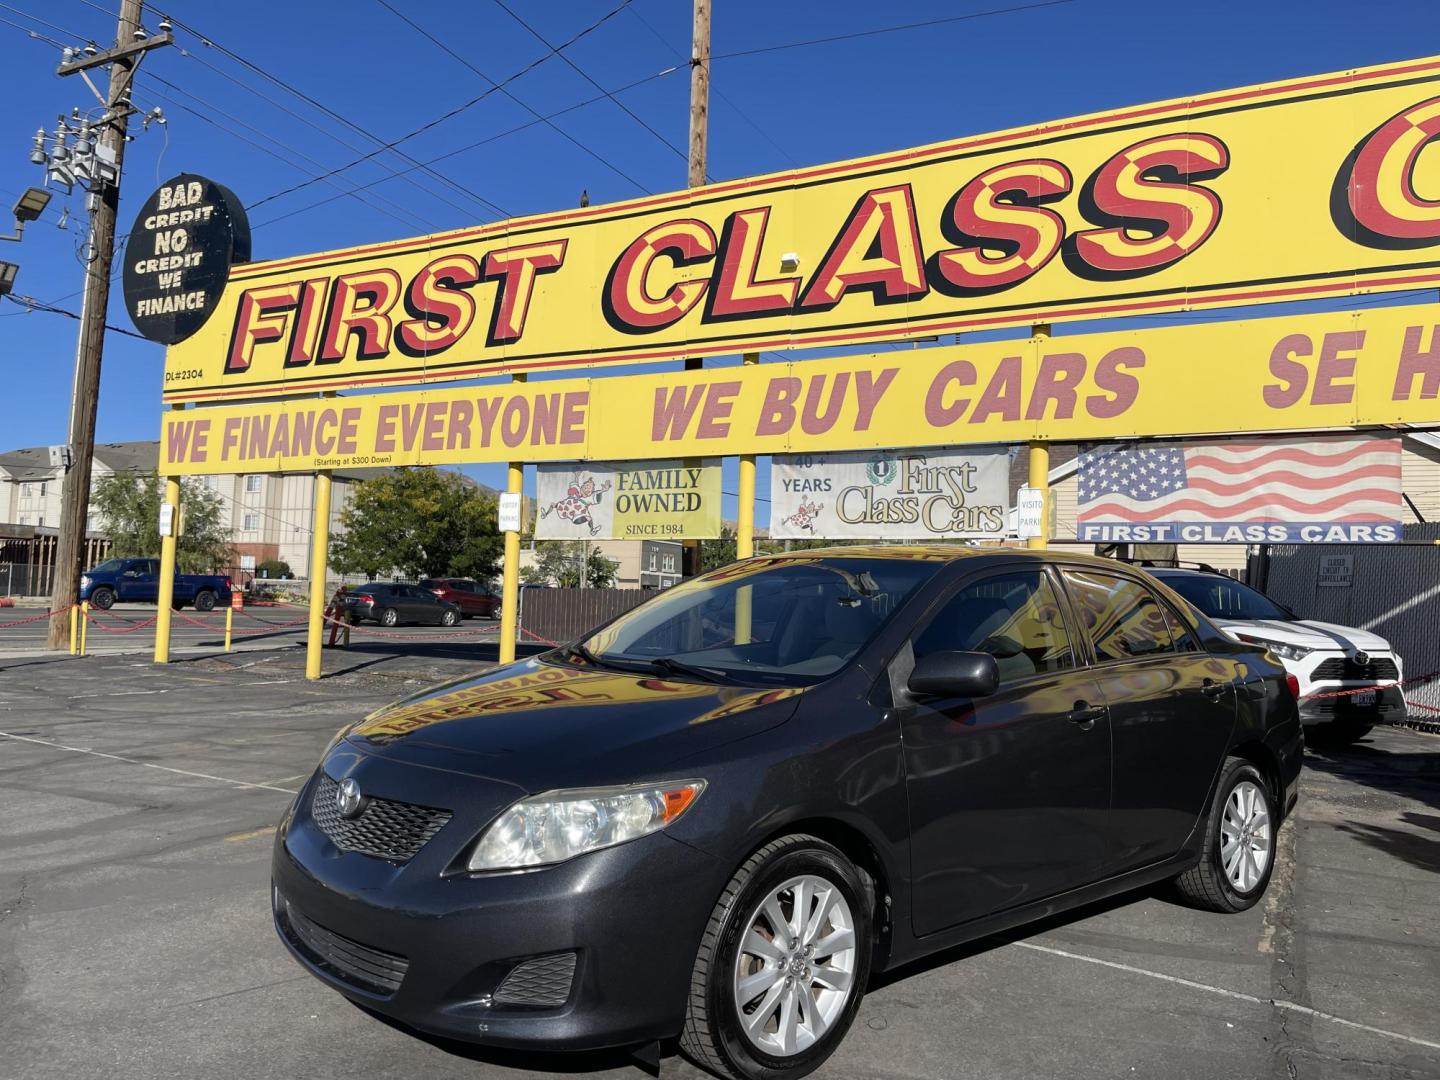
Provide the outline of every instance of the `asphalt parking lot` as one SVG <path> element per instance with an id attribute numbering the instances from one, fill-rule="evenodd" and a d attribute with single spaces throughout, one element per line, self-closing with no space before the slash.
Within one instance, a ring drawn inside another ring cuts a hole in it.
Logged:
<path id="1" fill-rule="evenodd" d="M 160 670 L 138 656 L 53 657 L 42 653 L 0 662 L 0 1076 L 14 1078 L 466 1077 L 643 1076 L 624 1054 L 560 1057 L 517 1055 L 426 1042 L 369 1017 L 298 969 L 272 933 L 268 905 L 268 860 L 273 825 L 337 726 L 379 704 L 474 663 L 475 650 L 437 649 L 431 656 L 357 655 L 326 659 L 331 676 L 316 685 L 302 680 L 303 655 L 292 650 L 189 659 Z M 1384 728 L 1348 752 L 1308 756 L 1300 810 L 1281 833 L 1280 860 L 1267 902 L 1238 917 L 1199 913 L 1144 893 L 956 952 L 873 985 L 850 1037 L 819 1075 L 833 1080 L 1103 1078 L 1440 1078 L 1440 737 Z M 677 1056 L 661 1064 L 667 1078 L 704 1075 Z"/>

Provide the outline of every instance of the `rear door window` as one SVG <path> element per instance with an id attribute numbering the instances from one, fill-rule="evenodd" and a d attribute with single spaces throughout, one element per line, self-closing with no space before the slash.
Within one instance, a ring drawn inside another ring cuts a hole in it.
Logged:
<path id="1" fill-rule="evenodd" d="M 1035 675 L 1063 670 L 1075 666 L 1074 652 L 1055 592 L 1046 574 L 1036 569 L 987 577 L 965 586 L 948 602 L 913 642 L 915 660 L 937 651 L 978 651 L 995 656 L 1002 684 Z"/>
<path id="2" fill-rule="evenodd" d="M 1130 579 L 1102 572 L 1066 568 L 1062 572 L 1077 616 L 1093 644 L 1097 662 L 1106 662 L 1176 652 L 1167 617 L 1161 605 L 1148 588 Z"/>

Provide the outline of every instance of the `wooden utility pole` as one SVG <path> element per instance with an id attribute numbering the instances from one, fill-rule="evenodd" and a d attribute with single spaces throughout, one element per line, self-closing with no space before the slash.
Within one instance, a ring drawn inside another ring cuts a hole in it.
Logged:
<path id="1" fill-rule="evenodd" d="M 704 186 L 707 173 L 706 166 L 708 125 L 708 103 L 710 74 L 711 0 L 694 0 L 691 70 L 691 84 L 688 171 L 688 187 Z"/>
<path id="2" fill-rule="evenodd" d="M 108 118 L 97 144 L 113 156 L 115 182 L 102 184 L 88 196 L 90 215 L 89 254 L 78 341 L 69 433 L 72 465 L 64 481 L 48 640 L 49 648 L 67 647 L 69 627 L 68 607 L 76 601 L 84 556 L 101 366 L 114 249 L 119 191 L 129 114 L 135 110 L 128 104 L 134 72 L 145 50 L 170 42 L 168 35 L 153 40 L 137 37 L 142 7 L 142 0 L 122 0 L 118 19 L 116 47 L 92 57 L 63 64 L 57 74 L 71 75 L 108 62 L 110 73 L 106 103 Z"/>
<path id="3" fill-rule="evenodd" d="M 711 42 L 711 0 L 694 0 L 691 69 L 691 83 L 687 186 L 691 188 L 704 186 L 707 175 L 708 110 Z M 701 571 L 701 545 L 699 541 L 688 540 L 683 542 L 682 571 L 685 576 L 693 576 Z M 684 370 L 699 370 L 703 368 L 703 359 L 699 357 L 685 357 Z"/>

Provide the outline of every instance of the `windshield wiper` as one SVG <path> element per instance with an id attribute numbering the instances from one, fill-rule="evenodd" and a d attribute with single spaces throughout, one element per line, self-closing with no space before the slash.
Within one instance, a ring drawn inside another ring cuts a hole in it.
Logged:
<path id="1" fill-rule="evenodd" d="M 605 665 L 601 658 L 594 653 L 581 641 L 577 641 L 562 647 L 561 656 L 571 660 L 577 659 L 598 668 L 603 668 Z"/>
<path id="2" fill-rule="evenodd" d="M 722 670 L 694 665 L 666 656 L 650 659 L 649 664 L 660 674 L 682 674 L 708 682 L 735 683 L 735 679 Z"/>

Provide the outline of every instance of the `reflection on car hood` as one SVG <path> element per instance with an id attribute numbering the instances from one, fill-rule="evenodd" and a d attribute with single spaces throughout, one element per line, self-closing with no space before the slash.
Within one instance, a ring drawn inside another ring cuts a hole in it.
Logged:
<path id="1" fill-rule="evenodd" d="M 532 659 L 427 690 L 372 713 L 352 729 L 346 737 L 372 753 L 433 767 L 505 780 L 533 791 L 582 785 L 619 783 L 645 777 L 697 753 L 775 726 L 790 718 L 803 691 L 795 688 L 758 689 L 674 680 L 584 667 L 548 664 Z"/>
<path id="2" fill-rule="evenodd" d="M 1385 639 L 1361 629 L 1314 621 L 1250 620 L 1216 619 L 1216 625 L 1233 635 L 1244 634 L 1315 650 L 1338 651 L 1349 656 L 1360 650 L 1372 654 L 1389 654 L 1392 646 Z"/>

